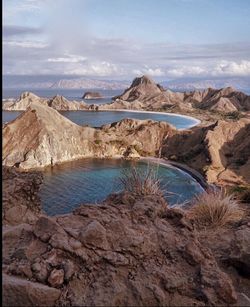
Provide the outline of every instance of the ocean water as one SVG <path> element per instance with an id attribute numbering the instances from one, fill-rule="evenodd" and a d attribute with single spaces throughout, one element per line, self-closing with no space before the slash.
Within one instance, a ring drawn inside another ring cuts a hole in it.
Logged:
<path id="1" fill-rule="evenodd" d="M 195 119 L 172 115 L 163 114 L 145 113 L 134 112 L 118 111 L 120 112 L 114 111 L 63 111 L 65 112 L 60 112 L 62 115 L 69 119 L 73 122 L 79 125 L 88 125 L 92 127 L 99 127 L 103 125 L 119 121 L 122 119 L 127 118 L 140 119 L 142 120 L 147 119 L 151 119 L 157 121 L 164 121 L 170 123 L 178 129 L 183 129 L 188 128 L 196 124 L 196 120 Z M 12 121 L 22 113 L 18 111 L 2 111 L 2 122 L 4 123 Z"/>
<path id="2" fill-rule="evenodd" d="M 110 90 L 88 89 L 26 89 L 28 90 L 22 89 L 4 89 L 3 87 L 3 99 L 14 98 L 18 98 L 23 92 L 28 91 L 33 93 L 40 97 L 51 98 L 58 94 L 63 96 L 69 100 L 83 101 L 83 100 L 82 97 L 85 92 L 90 91 L 96 91 L 100 93 L 103 97 L 102 99 L 98 99 L 84 100 L 84 102 L 88 103 L 89 104 L 95 104 L 106 103 L 111 102 L 112 97 L 116 96 L 122 93 L 124 91 L 122 90 Z"/>
<path id="3" fill-rule="evenodd" d="M 55 166 L 47 169 L 44 173 L 44 181 L 41 187 L 39 194 L 42 204 L 42 209 L 49 215 L 65 214 L 71 212 L 81 204 L 87 203 L 92 204 L 98 203 L 102 201 L 111 193 L 123 190 L 119 179 L 123 171 L 131 168 L 134 164 L 138 169 L 146 171 L 148 163 L 109 159 L 84 159 Z M 179 205 L 190 200 L 196 195 L 204 191 L 202 188 L 191 176 L 176 168 L 160 166 L 157 168 L 156 164 L 152 164 L 161 182 L 161 187 L 164 191 L 164 196 L 170 206 Z"/>

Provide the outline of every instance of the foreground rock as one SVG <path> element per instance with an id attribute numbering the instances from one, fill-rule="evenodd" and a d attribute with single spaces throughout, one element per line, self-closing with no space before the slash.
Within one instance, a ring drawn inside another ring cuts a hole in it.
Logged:
<path id="1" fill-rule="evenodd" d="M 210 183 L 229 184 L 249 184 L 250 182 L 250 119 L 244 118 L 234 122 L 220 121 L 206 127 L 197 127 L 187 131 L 176 131 L 174 136 L 166 138 L 163 146 L 162 155 L 170 159 L 185 163 L 204 174 Z"/>
<path id="2" fill-rule="evenodd" d="M 38 192 L 40 188 L 42 181 L 42 174 L 37 172 L 31 173 L 21 173 L 16 170 L 12 168 L 8 168 L 4 167 L 2 170 L 2 183 L 3 191 L 2 204 L 3 202 L 2 214 L 3 224 L 13 225 L 17 225 L 21 223 L 26 223 L 33 224 L 37 220 L 37 216 L 41 213 L 40 200 L 38 196 Z"/>
<path id="3" fill-rule="evenodd" d="M 58 163 L 86 157 L 136 157 L 154 155 L 158 152 L 166 135 L 172 134 L 176 129 L 170 125 L 164 122 L 157 122 L 149 120 L 139 120 L 125 119 L 119 122 L 104 126 L 100 129 L 78 126 L 48 106 L 44 106 L 38 103 L 32 103 L 28 109 L 15 120 L 4 126 L 3 131 L 3 165 L 19 167 L 23 169 L 42 167 Z"/>
<path id="4" fill-rule="evenodd" d="M 87 92 L 85 93 L 84 94 L 82 98 L 85 99 L 100 99 L 104 97 L 98 92 Z"/>
<path id="5" fill-rule="evenodd" d="M 49 106 L 54 109 L 62 111 L 74 110 L 87 110 L 89 106 L 82 102 L 70 101 L 63 97 L 64 96 L 57 95 L 50 99 L 44 98 L 42 98 L 32 93 L 28 92 L 25 92 L 21 94 L 20 98 L 17 99 L 13 101 L 12 99 L 4 101 L 3 106 L 3 110 L 10 111 L 23 111 L 30 107 L 31 104 L 35 103 L 40 105 Z"/>
<path id="6" fill-rule="evenodd" d="M 199 239 L 193 231 L 190 223 L 185 217 L 184 212 L 176 209 L 169 209 L 164 199 L 159 196 L 132 197 L 126 194 L 112 195 L 105 203 L 97 205 L 82 205 L 71 214 L 54 217 L 48 217 L 39 215 L 35 225 L 23 224 L 14 227 L 6 225 L 3 230 L 3 283 L 3 300 L 6 306 L 122 306 L 207 306 L 230 305 L 237 302 L 237 295 L 230 276 L 222 271 L 212 253 Z M 18 194 L 14 193 L 16 197 L 18 204 Z M 245 256 L 249 251 L 244 250 Z M 243 244 L 241 250 L 245 249 Z"/>

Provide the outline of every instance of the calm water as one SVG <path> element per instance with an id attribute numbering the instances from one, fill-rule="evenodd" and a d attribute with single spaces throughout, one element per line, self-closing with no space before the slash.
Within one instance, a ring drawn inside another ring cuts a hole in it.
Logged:
<path id="1" fill-rule="evenodd" d="M 71 100 L 82 101 L 82 97 L 85 92 L 90 91 L 96 91 L 100 93 L 103 97 L 102 99 L 97 99 L 85 100 L 83 101 L 89 104 L 93 104 L 93 103 L 97 104 L 110 102 L 112 97 L 120 94 L 124 91 L 122 90 L 116 90 L 82 89 L 26 89 L 28 90 L 20 89 L 4 89 L 3 87 L 3 97 L 4 99 L 11 98 L 16 98 L 20 97 L 21 93 L 26 92 L 24 91 L 29 91 L 41 97 L 50 98 L 58 94 L 63 96 L 69 100 Z"/>
<path id="2" fill-rule="evenodd" d="M 40 190 L 40 194 L 43 210 L 49 215 L 63 214 L 71 212 L 81 204 L 86 203 L 94 204 L 103 201 L 110 193 L 122 190 L 119 180 L 122 171 L 129 168 L 136 163 L 139 169 L 146 170 L 148 166 L 146 163 L 107 159 L 84 159 L 55 166 L 46 170 L 44 174 L 44 182 Z M 175 168 L 159 166 L 158 175 L 161 181 L 162 188 L 166 191 L 165 197 L 170 205 L 180 204 L 191 199 L 195 195 L 203 191 L 200 185 L 189 175 Z"/>
<path id="3" fill-rule="evenodd" d="M 178 116 L 159 114 L 141 113 L 131 112 L 121 111 L 123 112 L 107 111 L 97 111 L 99 112 L 91 111 L 67 111 L 63 112 L 60 112 L 61 114 L 69 119 L 73 122 L 79 125 L 88 125 L 94 127 L 99 127 L 106 124 L 118 121 L 125 118 L 144 119 L 150 119 L 158 121 L 165 121 L 173 125 L 179 129 L 183 129 L 187 128 L 196 124 L 195 120 Z M 15 118 L 23 112 L 11 111 L 2 111 L 2 119 L 3 123 L 9 122 Z"/>

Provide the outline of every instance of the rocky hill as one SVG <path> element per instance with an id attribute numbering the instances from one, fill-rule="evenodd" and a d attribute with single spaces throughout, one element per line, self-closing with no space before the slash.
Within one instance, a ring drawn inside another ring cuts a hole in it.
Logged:
<path id="1" fill-rule="evenodd" d="M 13 101 L 13 99 L 7 100 L 6 99 L 3 103 L 2 109 L 8 111 L 23 111 L 25 110 L 33 103 L 50 106 L 51 107 L 57 110 L 63 111 L 74 110 L 84 110 L 88 109 L 89 106 L 83 102 L 70 101 L 63 97 L 64 96 L 57 95 L 50 99 L 46 98 L 42 98 L 32 93 L 28 92 L 23 92 L 19 98 Z"/>
<path id="2" fill-rule="evenodd" d="M 236 225 L 211 231 L 197 232 L 185 212 L 179 209 L 169 209 L 165 200 L 159 196 L 151 195 L 132 198 L 125 193 L 110 196 L 104 203 L 92 205 L 82 205 L 72 213 L 60 216 L 49 217 L 41 213 L 41 206 L 33 196 L 40 184 L 40 173 L 21 173 L 15 170 L 3 168 L 3 186 L 5 199 L 3 210 L 3 306 L 247 306 L 249 302 L 249 288 L 246 280 L 249 275 L 249 219 L 243 220 Z M 33 187 L 27 190 L 27 186 Z M 28 218 L 32 213 L 32 219 Z"/>
<path id="3" fill-rule="evenodd" d="M 182 102 L 184 95 L 183 93 L 175 93 L 170 91 L 166 91 L 158 84 L 157 84 L 147 76 L 143 76 L 134 79 L 130 87 L 124 91 L 122 95 L 114 97 L 114 101 L 111 105 L 106 105 L 103 107 L 112 108 L 116 108 L 120 107 L 120 105 L 124 104 L 124 108 L 127 108 L 127 106 L 131 106 L 128 108 L 135 109 L 141 108 L 146 109 L 151 109 L 160 108 L 165 105 L 174 105 Z"/>
<path id="4" fill-rule="evenodd" d="M 233 122 L 219 121 L 214 124 L 204 127 L 196 127 L 188 131 L 176 131 L 175 135 L 166 139 L 162 151 L 163 156 L 189 165 L 199 171 L 205 174 L 209 182 L 213 183 L 228 184 L 249 184 L 250 182 L 250 119 L 244 118 Z"/>
<path id="5" fill-rule="evenodd" d="M 45 105 L 38 103 L 31 103 L 26 112 L 22 113 L 18 118 L 4 126 L 3 131 L 3 153 L 2 157 L 4 165 L 12 166 L 15 165 L 25 169 L 41 167 L 61 162 L 87 157 L 138 157 L 141 155 L 155 155 L 159 150 L 163 140 L 167 134 L 177 130 L 165 122 L 155 122 L 151 120 L 141 120 L 125 119 L 119 122 L 104 126 L 100 129 L 78 126 L 63 116 L 55 110 Z"/>
<path id="6" fill-rule="evenodd" d="M 250 96 L 249 96 L 230 87 L 224 88 L 218 90 L 210 88 L 202 91 L 197 90 L 190 92 L 175 92 L 168 90 L 164 90 L 161 86 L 157 84 L 147 76 L 142 76 L 142 77 L 134 79 L 130 87 L 124 91 L 122 95 L 115 97 L 113 102 L 99 107 L 100 108 L 116 109 L 121 108 L 154 110 L 155 109 L 162 109 L 166 110 L 174 108 L 181 111 L 189 111 L 200 109 L 211 111 L 217 111 L 226 113 L 236 111 L 250 111 Z"/>

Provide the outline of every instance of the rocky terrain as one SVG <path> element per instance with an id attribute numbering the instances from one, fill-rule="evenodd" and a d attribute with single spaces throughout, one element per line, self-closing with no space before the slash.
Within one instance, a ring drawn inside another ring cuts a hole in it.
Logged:
<path id="1" fill-rule="evenodd" d="M 15 100 L 11 99 L 3 101 L 3 105 L 2 109 L 6 111 L 24 111 L 33 103 L 39 104 L 41 105 L 48 106 L 57 110 L 63 111 L 74 110 L 74 111 L 79 110 L 86 110 L 90 107 L 89 106 L 83 102 L 71 101 L 68 100 L 62 96 L 58 95 L 55 96 L 51 98 L 42 98 L 32 93 L 28 92 L 23 92 L 19 98 Z"/>
<path id="2" fill-rule="evenodd" d="M 31 102 L 36 102 L 44 105 L 48 105 L 58 110 L 94 110 L 131 109 L 135 110 L 160 111 L 174 112 L 184 114 L 196 116 L 203 120 L 209 120 L 210 122 L 215 119 L 219 119 L 221 114 L 232 114 L 238 116 L 236 113 L 240 111 L 242 116 L 250 111 L 250 96 L 238 91 L 231 87 L 216 89 L 209 88 L 205 90 L 197 90 L 189 92 L 174 92 L 170 90 L 165 90 L 161 85 L 157 84 L 147 76 L 143 76 L 134 79 L 130 87 L 126 89 L 122 95 L 114 97 L 112 102 L 100 105 L 88 105 L 83 102 L 70 101 L 63 97 L 58 95 L 50 99 L 42 98 L 28 92 L 23 93 L 19 99 L 13 101 L 13 99 L 3 101 L 3 110 L 13 111 L 26 110 Z M 92 99 L 101 98 L 99 93 L 92 92 L 88 92 L 83 97 L 86 99 Z"/>
<path id="3" fill-rule="evenodd" d="M 250 119 L 244 118 L 233 122 L 223 121 L 219 121 L 211 125 L 204 127 L 196 127 L 188 131 L 178 131 L 171 137 L 166 138 L 162 148 L 162 155 L 172 160 L 178 161 L 186 164 L 206 175 L 207 180 L 211 183 L 223 184 L 250 184 L 250 141 L 249 137 L 250 133 Z"/>
<path id="4" fill-rule="evenodd" d="M 233 121 L 220 120 L 212 124 L 204 126 L 198 126 L 185 131 L 178 131 L 173 127 L 164 122 L 155 122 L 151 120 L 141 120 L 125 119 L 116 123 L 105 125 L 100 128 L 83 127 L 75 124 L 51 108 L 40 103 L 31 103 L 28 109 L 15 120 L 3 127 L 3 165 L 12 166 L 17 166 L 24 169 L 37 168 L 86 157 L 114 157 L 135 158 L 149 156 L 157 156 L 161 153 L 162 157 L 186 164 L 205 175 L 208 182 L 225 185 L 244 184 L 250 184 L 250 118 L 243 118 Z"/>
<path id="5" fill-rule="evenodd" d="M 226 113 L 236 111 L 250 111 L 250 96 L 249 96 L 230 87 L 219 89 L 220 90 L 209 88 L 203 91 L 179 92 L 175 92 L 165 89 L 146 76 L 142 76 L 142 77 L 134 79 L 130 87 L 124 91 L 122 95 L 115 97 L 112 103 L 100 106 L 99 108 L 114 109 L 123 108 L 127 109 L 164 110 L 169 110 L 173 109 L 176 111 L 189 112 L 194 111 L 197 109 L 221 112 Z"/>
<path id="6" fill-rule="evenodd" d="M 154 156 L 158 152 L 165 137 L 177 129 L 165 122 L 157 122 L 150 120 L 142 120 L 125 119 L 115 123 L 96 128 L 78 126 L 63 116 L 55 110 L 45 105 L 38 103 L 31 103 L 27 110 L 16 119 L 3 127 L 3 152 L 2 159 L 3 165 L 12 166 L 17 166 L 21 168 L 26 169 L 48 166 L 53 164 L 86 157 L 123 157 L 128 158 L 152 155 Z"/>
<path id="7" fill-rule="evenodd" d="M 104 97 L 98 92 L 85 92 L 82 98 L 85 99 L 99 99 Z"/>
<path id="8" fill-rule="evenodd" d="M 159 196 L 148 196 L 133 198 L 125 193 L 110 196 L 104 203 L 92 205 L 82 205 L 71 214 L 51 217 L 42 214 L 38 199 L 34 196 L 39 188 L 41 177 L 39 173 L 21 173 L 17 170 L 3 168 L 3 185 L 5 201 L 3 205 L 3 306 L 149 306 L 247 306 L 249 302 L 249 246 L 250 230 L 248 217 L 237 224 L 217 230 L 197 232 L 183 210 L 177 209 L 169 209 L 164 199 Z M 34 215 L 30 220 L 26 214 L 21 214 L 18 218 L 8 211 L 20 210 L 21 206 Z"/>

